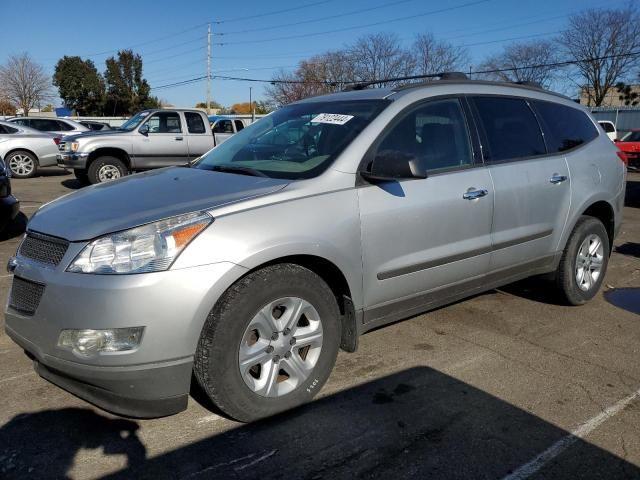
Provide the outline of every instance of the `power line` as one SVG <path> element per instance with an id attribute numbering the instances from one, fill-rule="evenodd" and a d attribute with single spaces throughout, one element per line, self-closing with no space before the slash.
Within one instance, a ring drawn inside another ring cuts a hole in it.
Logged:
<path id="1" fill-rule="evenodd" d="M 282 13 L 286 13 L 324 4 L 329 3 L 336 0 L 322 0 L 317 2 L 301 5 L 295 7 L 274 11 L 265 13 L 246 16 L 238 17 L 233 18 L 219 21 L 214 23 L 224 24 L 239 21 L 244 21 L 250 19 L 263 18 L 269 16 L 276 15 Z"/>
<path id="2" fill-rule="evenodd" d="M 251 29 L 216 33 L 215 36 L 223 36 L 258 32 L 276 29 L 313 23 L 340 18 L 386 8 L 401 4 L 417 1 L 415 0 L 400 0 L 397 1 L 362 9 L 357 9 L 344 13 L 321 17 L 295 22 Z"/>
<path id="3" fill-rule="evenodd" d="M 205 26 L 209 23 L 217 24 L 228 23 L 244 20 L 259 18 L 295 11 L 324 4 L 335 1 L 336 0 L 321 0 L 315 2 L 285 9 L 247 16 L 230 18 L 221 20 L 212 20 L 194 25 L 178 31 L 165 35 L 119 48 L 113 49 L 81 55 L 87 58 L 97 57 L 112 54 L 122 50 L 135 48 L 159 42 L 164 40 L 173 38 L 184 33 L 189 32 L 201 27 Z"/>
<path id="4" fill-rule="evenodd" d="M 430 11 L 407 16 L 393 18 L 367 24 L 362 24 L 354 26 L 324 31 L 278 37 L 269 38 L 257 40 L 250 40 L 230 42 L 221 42 L 214 44 L 220 46 L 246 44 L 263 43 L 272 41 L 287 40 L 299 38 L 305 38 L 333 33 L 337 33 L 376 26 L 418 18 L 446 12 L 460 9 L 480 4 L 489 2 L 494 0 L 478 0 L 459 5 Z"/>
<path id="5" fill-rule="evenodd" d="M 322 81 L 264 79 L 216 75 L 212 77 L 223 80 L 250 82 L 276 84 L 317 84 L 326 85 L 349 84 L 364 84 L 387 83 L 437 77 L 440 74 L 423 74 L 411 76 L 396 77 L 373 80 Z M 468 72 L 473 75 L 525 70 L 537 68 L 550 68 L 610 59 L 626 57 L 640 56 L 640 51 L 634 52 L 581 59 L 531 65 L 498 69 L 475 71 Z M 200 79 L 193 79 L 194 82 Z"/>

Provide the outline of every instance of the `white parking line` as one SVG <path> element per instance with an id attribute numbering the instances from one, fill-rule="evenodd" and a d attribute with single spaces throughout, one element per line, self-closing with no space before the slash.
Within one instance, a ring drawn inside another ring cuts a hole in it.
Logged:
<path id="1" fill-rule="evenodd" d="M 621 411 L 629 404 L 640 397 L 640 389 L 632 394 L 624 398 L 618 402 L 602 411 L 599 415 L 593 417 L 584 423 L 568 435 L 564 437 L 529 462 L 518 468 L 509 475 L 501 480 L 522 480 L 527 478 L 539 471 L 547 464 L 565 451 L 575 443 L 588 435 L 606 421 L 616 415 Z"/>

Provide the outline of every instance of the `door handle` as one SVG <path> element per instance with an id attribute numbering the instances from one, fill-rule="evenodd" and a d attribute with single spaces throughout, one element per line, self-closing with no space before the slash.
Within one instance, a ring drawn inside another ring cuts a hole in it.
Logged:
<path id="1" fill-rule="evenodd" d="M 181 136 L 179 136 L 174 138 L 176 139 L 174 140 L 179 141 L 183 141 L 183 137 Z"/>
<path id="2" fill-rule="evenodd" d="M 477 190 L 471 189 L 468 190 L 468 191 L 463 194 L 463 199 L 468 200 L 474 200 L 485 196 L 488 195 L 488 190 L 484 189 Z"/>
<path id="3" fill-rule="evenodd" d="M 563 182 L 567 180 L 567 176 L 563 175 L 560 175 L 556 173 L 554 173 L 551 177 L 549 181 L 553 184 L 558 184 Z"/>

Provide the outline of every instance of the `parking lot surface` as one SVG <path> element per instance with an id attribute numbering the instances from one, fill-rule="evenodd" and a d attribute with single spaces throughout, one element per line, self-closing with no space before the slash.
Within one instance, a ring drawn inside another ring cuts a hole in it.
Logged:
<path id="1" fill-rule="evenodd" d="M 341 353 L 329 382 L 314 403 L 255 424 L 240 424 L 220 416 L 195 389 L 186 411 L 171 417 L 152 420 L 121 419 L 89 405 L 38 377 L 26 356 L 1 330 L 0 337 L 0 478 L 288 478 L 329 479 L 352 478 L 640 478 L 640 174 L 629 173 L 624 225 L 615 245 L 602 291 L 585 307 L 569 307 L 558 304 L 548 285 L 536 279 L 520 282 L 364 335 L 357 354 Z M 29 217 L 40 205 L 80 187 L 73 176 L 54 169 L 35 179 L 13 181 L 14 191 L 21 201 L 24 214 Z M 0 243 L 0 261 L 5 262 L 15 251 L 21 238 L 17 229 Z M 11 281 L 9 274 L 0 274 L 0 297 L 5 303 Z"/>

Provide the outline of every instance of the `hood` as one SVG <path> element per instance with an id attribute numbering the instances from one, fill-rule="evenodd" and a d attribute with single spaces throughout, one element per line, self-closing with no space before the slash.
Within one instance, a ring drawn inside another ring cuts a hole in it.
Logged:
<path id="1" fill-rule="evenodd" d="M 74 241 L 90 240 L 103 235 L 131 228 L 165 218 L 191 212 L 211 209 L 222 205 L 276 192 L 288 184 L 288 180 L 265 178 L 187 168 L 172 167 L 129 176 L 116 181 L 85 188 L 60 198 L 42 207 L 30 220 L 28 229 Z"/>
<path id="2" fill-rule="evenodd" d="M 135 132 L 131 131 L 119 130 L 111 129 L 113 130 L 104 130 L 92 131 L 90 130 L 77 133 L 73 133 L 69 135 L 65 135 L 64 138 L 65 141 L 74 141 L 80 138 L 81 139 L 95 137 L 109 136 L 120 135 L 130 135 Z"/>

